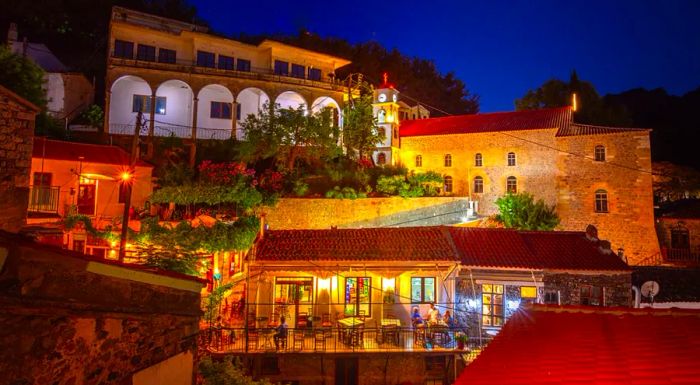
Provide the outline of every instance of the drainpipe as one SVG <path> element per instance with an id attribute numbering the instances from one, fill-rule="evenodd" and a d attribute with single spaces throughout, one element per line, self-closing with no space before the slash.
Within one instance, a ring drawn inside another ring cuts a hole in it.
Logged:
<path id="1" fill-rule="evenodd" d="M 640 307 L 641 297 L 641 293 L 639 288 L 633 285 L 632 288 L 632 289 L 634 293 L 633 306 L 634 308 L 638 308 Z"/>

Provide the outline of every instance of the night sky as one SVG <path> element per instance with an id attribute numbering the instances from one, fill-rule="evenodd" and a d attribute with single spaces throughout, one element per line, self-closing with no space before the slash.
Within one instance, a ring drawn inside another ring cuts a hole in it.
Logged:
<path id="1" fill-rule="evenodd" d="M 272 33 L 295 34 L 301 27 L 323 36 L 337 36 L 356 42 L 375 40 L 388 48 L 396 47 L 404 54 L 434 60 L 440 72 L 454 71 L 471 91 L 481 96 L 481 112 L 512 110 L 514 99 L 554 77 L 567 79 L 572 69 L 576 69 L 580 78 L 592 82 L 601 94 L 618 92 L 637 87 L 655 88 L 663 87 L 672 94 L 682 94 L 700 86 L 700 1 L 489 1 L 479 2 L 457 1 L 451 2 L 429 1 L 345 1 L 336 5 L 333 1 L 250 1 L 192 0 L 202 18 L 209 21 L 214 30 L 229 34 L 244 32 L 249 34 Z"/>

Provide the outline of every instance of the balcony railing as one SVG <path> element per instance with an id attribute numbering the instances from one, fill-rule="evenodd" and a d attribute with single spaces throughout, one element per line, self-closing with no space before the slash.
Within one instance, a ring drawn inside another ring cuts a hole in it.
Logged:
<path id="1" fill-rule="evenodd" d="M 693 263 L 695 264 L 700 263 L 700 247 L 693 248 L 668 248 L 666 251 L 666 259 L 668 262 L 683 263 Z"/>
<path id="2" fill-rule="evenodd" d="M 175 137 L 188 139 L 192 137 L 192 128 L 184 125 L 177 125 L 158 123 L 154 125 L 154 136 L 161 137 Z M 198 128 L 197 129 L 197 139 L 211 139 L 222 140 L 231 139 L 231 129 Z M 115 135 L 134 135 L 134 126 L 125 124 L 109 124 L 109 133 Z M 148 136 L 148 121 L 140 131 L 141 136 Z"/>
<path id="3" fill-rule="evenodd" d="M 366 328 L 339 328 L 288 328 L 285 337 L 276 337 L 274 328 L 249 329 L 241 328 L 214 328 L 201 331 L 202 341 L 211 352 L 223 354 L 254 353 L 343 353 L 364 352 L 368 353 L 395 352 L 406 352 L 425 353 L 446 352 L 464 354 L 474 359 L 487 343 L 487 339 L 468 341 L 465 345 L 465 349 L 461 350 L 455 340 L 456 331 L 450 329 L 412 328 L 400 327 L 388 328 L 384 327 Z"/>
<path id="4" fill-rule="evenodd" d="M 59 201 L 60 187 L 56 186 L 52 187 L 46 186 L 31 186 L 30 191 L 30 196 L 28 208 L 28 212 L 54 213 L 58 213 Z"/>

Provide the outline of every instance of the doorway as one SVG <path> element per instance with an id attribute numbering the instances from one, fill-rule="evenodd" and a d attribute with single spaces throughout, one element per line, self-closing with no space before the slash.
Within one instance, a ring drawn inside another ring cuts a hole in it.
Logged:
<path id="1" fill-rule="evenodd" d="M 296 327 L 300 315 L 305 316 L 312 315 L 312 292 L 313 281 L 311 277 L 289 277 L 291 278 L 278 277 L 275 283 L 275 298 L 274 311 L 279 316 L 285 316 L 287 323 L 290 327 Z"/>

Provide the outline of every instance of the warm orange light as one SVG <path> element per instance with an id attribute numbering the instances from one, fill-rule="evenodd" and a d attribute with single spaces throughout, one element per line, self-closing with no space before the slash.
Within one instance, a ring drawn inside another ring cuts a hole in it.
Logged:
<path id="1" fill-rule="evenodd" d="M 120 174 L 120 178 L 122 181 L 123 182 L 128 182 L 131 180 L 132 176 L 132 174 L 127 171 L 125 171 Z"/>
<path id="2" fill-rule="evenodd" d="M 572 96 L 572 109 L 575 113 L 577 110 L 578 105 L 577 101 L 577 97 L 576 93 L 573 93 Z"/>

